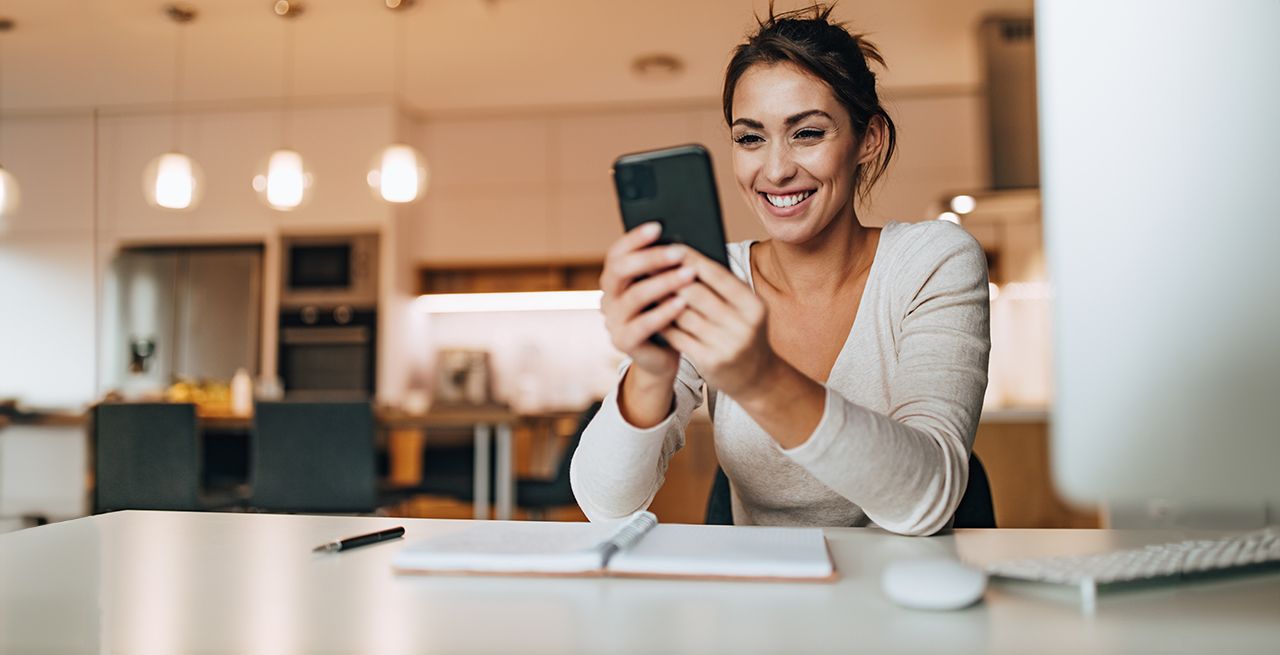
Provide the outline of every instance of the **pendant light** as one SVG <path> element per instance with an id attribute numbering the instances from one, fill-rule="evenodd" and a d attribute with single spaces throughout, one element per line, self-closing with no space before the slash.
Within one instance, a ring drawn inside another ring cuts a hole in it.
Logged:
<path id="1" fill-rule="evenodd" d="M 165 7 L 165 15 L 178 25 L 176 47 L 172 119 L 172 149 L 151 160 L 144 171 L 143 178 L 144 194 L 150 205 L 167 210 L 191 210 L 197 206 L 204 190 L 203 172 L 197 163 L 180 150 L 181 130 L 179 113 L 183 76 L 183 60 L 185 35 L 182 28 L 193 21 L 197 15 L 195 9 L 174 4 Z"/>
<path id="2" fill-rule="evenodd" d="M 283 41 L 283 108 L 281 114 L 281 148 L 273 152 L 266 158 L 253 179 L 252 185 L 260 200 L 270 208 L 280 211 L 291 211 L 300 207 L 310 198 L 313 180 L 313 175 L 306 167 L 302 156 L 290 147 L 292 111 L 291 101 L 293 92 L 293 69 L 295 52 L 294 21 L 303 11 L 303 4 L 297 0 L 273 0 L 272 11 L 285 21 L 285 37 Z"/>
<path id="3" fill-rule="evenodd" d="M 0 220 L 15 213 L 19 205 L 20 195 L 17 179 L 3 166 L 3 150 L 0 148 Z M 0 33 L 7 33 L 15 27 L 15 22 L 7 18 L 0 18 Z M 4 60 L 0 56 L 0 65 Z M 2 66 L 0 66 L 0 72 L 2 72 Z"/>
<path id="4" fill-rule="evenodd" d="M 416 201 L 424 195 L 428 179 L 428 170 L 425 158 L 416 148 L 404 143 L 393 143 L 380 151 L 373 159 L 366 180 L 377 199 L 394 204 L 407 204 Z M 393 63 L 395 92 L 394 101 L 396 108 L 400 107 L 404 84 L 405 50 L 405 13 L 414 4 L 414 0 L 384 0 L 386 7 L 397 13 L 394 40 L 394 59 Z"/>

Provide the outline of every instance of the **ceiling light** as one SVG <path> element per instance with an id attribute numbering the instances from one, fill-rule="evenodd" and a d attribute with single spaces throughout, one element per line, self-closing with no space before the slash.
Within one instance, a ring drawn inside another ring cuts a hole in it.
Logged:
<path id="1" fill-rule="evenodd" d="M 951 199 L 950 206 L 952 211 L 958 214 L 963 215 L 971 213 L 976 207 L 976 201 L 974 197 L 969 195 L 957 195 Z"/>
<path id="2" fill-rule="evenodd" d="M 375 198 L 394 204 L 405 204 L 414 202 L 424 195 L 428 180 L 428 167 L 424 155 L 413 146 L 403 143 L 392 143 L 375 155 L 365 178 Z M 406 55 L 405 50 L 405 15 L 396 16 L 393 70 L 395 103 L 398 108 L 403 93 Z M 412 0 L 387 0 L 386 7 L 402 14 L 414 4 Z"/>
<path id="3" fill-rule="evenodd" d="M 668 79 L 678 76 L 684 69 L 684 62 L 674 55 L 665 53 L 655 53 L 636 57 L 633 61 L 631 68 L 636 75 L 643 79 Z"/>
<path id="4" fill-rule="evenodd" d="M 173 129 L 173 146 L 171 151 L 161 154 L 149 162 L 143 174 L 144 194 L 148 202 L 153 206 L 169 210 L 193 210 L 198 204 L 203 192 L 203 174 L 198 164 L 180 151 L 181 123 L 178 109 L 182 91 L 183 55 L 185 36 L 182 27 L 194 21 L 197 15 L 194 9 L 174 4 L 165 6 L 165 14 L 179 27 L 174 64 L 175 76 L 172 113 Z"/>
<path id="5" fill-rule="evenodd" d="M 293 71 L 295 51 L 294 20 L 303 12 L 303 4 L 296 0 L 276 0 L 273 5 L 273 12 L 286 20 L 284 26 L 282 74 L 281 148 L 271 153 L 260 167 L 251 184 L 260 200 L 270 208 L 280 211 L 291 211 L 300 207 L 310 198 L 314 177 L 307 168 L 301 154 L 290 147 L 292 120 Z"/>
<path id="6" fill-rule="evenodd" d="M 20 202 L 20 194 L 17 179 L 0 164 L 0 219 L 15 213 Z M 15 25 L 13 20 L 6 18 L 0 18 L 0 32 L 7 32 L 13 29 Z"/>
<path id="7" fill-rule="evenodd" d="M 368 173 L 366 180 L 376 197 L 389 203 L 398 204 L 412 203 L 422 196 L 427 185 L 428 173 L 426 162 L 421 153 L 411 146 L 403 143 L 397 143 L 388 146 L 376 155 Z"/>

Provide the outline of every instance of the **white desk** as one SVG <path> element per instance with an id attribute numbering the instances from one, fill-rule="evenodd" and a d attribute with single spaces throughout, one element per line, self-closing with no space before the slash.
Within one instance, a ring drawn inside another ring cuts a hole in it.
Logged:
<path id="1" fill-rule="evenodd" d="M 842 579 L 835 584 L 780 584 L 609 579 L 396 577 L 387 565 L 400 541 L 333 555 L 311 555 L 309 548 L 327 540 L 397 524 L 406 525 L 409 538 L 464 527 L 461 521 L 140 512 L 124 512 L 0 535 L 0 652 L 245 652 L 460 653 L 680 652 L 701 653 L 923 652 L 1082 653 L 1178 652 L 1201 653 L 1275 652 L 1280 640 L 1280 573 L 1103 595 L 1095 617 L 1082 616 L 1070 590 L 1002 584 L 989 590 L 985 603 L 961 612 L 939 613 L 902 610 L 888 603 L 878 590 L 880 569 L 892 558 L 951 551 L 973 560 L 1130 546 L 1183 536 L 1172 532 L 1117 533 L 1104 531 L 980 530 L 927 539 L 895 537 L 876 530 L 834 529 L 827 534 Z"/>

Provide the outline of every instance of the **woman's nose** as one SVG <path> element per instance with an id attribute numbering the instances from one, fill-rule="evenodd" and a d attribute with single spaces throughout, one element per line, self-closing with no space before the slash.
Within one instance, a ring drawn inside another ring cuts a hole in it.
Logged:
<path id="1" fill-rule="evenodd" d="M 769 183 L 781 186 L 795 176 L 796 168 L 790 149 L 784 145 L 777 145 L 769 147 L 766 157 L 764 172 Z"/>

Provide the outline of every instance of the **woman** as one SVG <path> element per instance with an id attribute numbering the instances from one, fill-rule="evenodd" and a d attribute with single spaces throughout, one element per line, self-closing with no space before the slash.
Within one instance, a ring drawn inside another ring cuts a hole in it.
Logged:
<path id="1" fill-rule="evenodd" d="M 662 483 L 668 460 L 684 444 L 684 428 L 707 386 L 718 457 L 731 483 L 735 524 L 876 526 L 907 535 L 931 534 L 947 527 L 965 489 L 969 456 L 985 391 L 989 341 L 987 271 L 982 248 L 958 226 L 940 221 L 869 228 L 859 223 L 855 207 L 889 164 L 896 141 L 895 127 L 879 101 L 868 59 L 884 65 L 874 45 L 829 20 L 830 8 L 817 7 L 770 16 L 735 53 L 727 70 L 722 104 L 733 142 L 733 167 L 740 193 L 764 225 L 768 240 L 727 244 L 732 272 L 685 246 L 650 247 L 660 231 L 653 223 L 631 231 L 609 248 L 602 277 L 603 311 L 614 345 L 629 357 L 618 386 L 586 430 L 572 462 L 571 477 L 576 500 L 591 520 L 623 516 L 648 506 Z M 654 332 L 666 337 L 671 350 L 647 341 Z"/>

